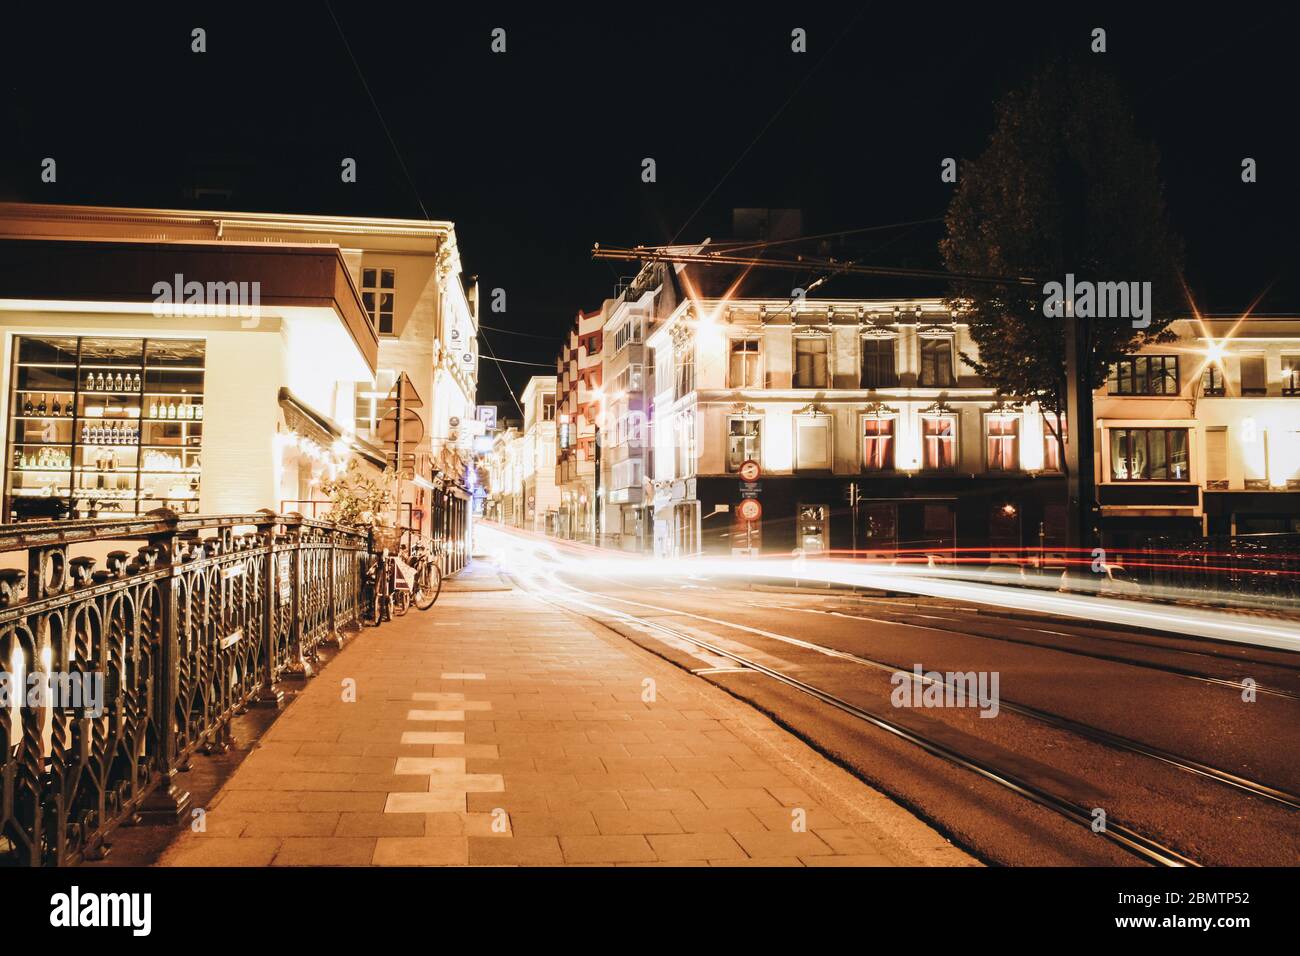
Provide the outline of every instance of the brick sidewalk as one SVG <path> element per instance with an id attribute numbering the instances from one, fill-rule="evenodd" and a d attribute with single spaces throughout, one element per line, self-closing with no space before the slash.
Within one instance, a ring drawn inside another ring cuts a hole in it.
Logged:
<path id="1" fill-rule="evenodd" d="M 435 608 L 363 633 L 292 703 L 206 808 L 203 832 L 183 831 L 163 854 L 159 866 L 573 864 L 767 865 L 963 865 L 971 860 L 909 814 L 816 754 L 745 704 L 585 619 L 573 617 L 506 585 L 482 564 L 447 587 Z M 641 700 L 646 679 L 654 681 L 655 701 Z"/>

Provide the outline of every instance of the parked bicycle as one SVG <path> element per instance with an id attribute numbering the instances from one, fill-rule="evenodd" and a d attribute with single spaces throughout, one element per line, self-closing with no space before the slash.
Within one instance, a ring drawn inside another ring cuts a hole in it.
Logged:
<path id="1" fill-rule="evenodd" d="M 440 594 L 443 577 L 439 560 L 421 540 L 415 539 L 409 549 L 394 559 L 392 601 L 393 611 L 399 616 L 405 614 L 411 604 L 423 611 L 432 607 Z"/>

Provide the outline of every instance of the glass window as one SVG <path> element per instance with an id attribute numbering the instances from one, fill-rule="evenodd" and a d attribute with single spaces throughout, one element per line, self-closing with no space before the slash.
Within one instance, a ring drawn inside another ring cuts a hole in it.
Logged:
<path id="1" fill-rule="evenodd" d="M 923 336 L 920 340 L 920 366 L 919 385 L 927 387 L 946 387 L 954 384 L 954 377 L 952 338 L 948 336 Z"/>
<path id="2" fill-rule="evenodd" d="M 198 512 L 204 411 L 205 344 L 202 340 L 101 337 L 22 337 L 15 338 L 8 430 L 10 466 L 6 473 L 5 511 L 8 520 L 139 515 L 161 506 L 182 513 Z"/>
<path id="3" fill-rule="evenodd" d="M 1108 381 L 1108 390 L 1111 394 L 1130 395 L 1178 395 L 1179 389 L 1178 356 L 1139 355 L 1122 359 L 1110 366 Z"/>
<path id="4" fill-rule="evenodd" d="M 542 396 L 542 421 L 553 421 L 555 417 L 555 411 L 556 403 L 554 394 L 547 394 Z"/>
<path id="5" fill-rule="evenodd" d="M 694 350 L 689 348 L 677 353 L 675 399 L 680 399 L 694 390 Z"/>
<path id="6" fill-rule="evenodd" d="M 1255 355 L 1243 355 L 1240 360 L 1241 376 L 1241 395 L 1267 395 L 1267 383 L 1265 357 L 1261 354 Z"/>
<path id="7" fill-rule="evenodd" d="M 689 412 L 678 417 L 677 422 L 678 432 L 675 450 L 677 458 L 676 465 L 676 477 L 681 478 L 690 476 L 694 474 L 695 459 L 695 439 L 694 418 L 693 414 Z"/>
<path id="8" fill-rule="evenodd" d="M 868 337 L 862 339 L 862 356 L 860 388 L 892 387 L 897 385 L 896 354 L 896 339 L 892 337 Z"/>
<path id="9" fill-rule="evenodd" d="M 1019 469 L 1019 452 L 1018 445 L 1020 420 L 1018 416 L 1008 415 L 987 415 L 985 419 L 986 449 L 987 467 L 989 471 L 1013 471 Z"/>
<path id="10" fill-rule="evenodd" d="M 1202 394 L 1207 397 L 1220 397 L 1226 394 L 1225 382 L 1223 370 L 1217 363 L 1211 362 L 1205 367 L 1202 377 Z"/>
<path id="11" fill-rule="evenodd" d="M 1057 415 L 1044 411 L 1043 416 L 1043 439 L 1044 443 L 1043 456 L 1044 470 L 1058 472 L 1063 470 L 1061 454 L 1061 445 L 1057 437 L 1058 431 L 1062 442 L 1068 442 L 1068 431 L 1067 420 L 1063 414 Z"/>
<path id="12" fill-rule="evenodd" d="M 827 388 L 828 358 L 827 348 L 828 340 L 824 337 L 799 336 L 795 338 L 795 362 L 793 388 Z"/>
<path id="13" fill-rule="evenodd" d="M 729 473 L 737 472 L 746 460 L 760 461 L 760 439 L 761 421 L 753 418 L 731 418 L 729 422 L 727 458 L 726 468 Z"/>
<path id="14" fill-rule="evenodd" d="M 1282 376 L 1282 394 L 1289 396 L 1300 395 L 1300 355 L 1294 354 L 1287 354 L 1282 356 L 1281 366 Z"/>
<path id="15" fill-rule="evenodd" d="M 953 470 L 956 464 L 955 453 L 955 419 L 947 416 L 922 418 L 923 434 L 923 468 L 927 470 Z"/>
<path id="16" fill-rule="evenodd" d="M 891 417 L 865 418 L 863 422 L 864 433 L 863 443 L 863 470 L 868 471 L 888 471 L 894 469 L 894 433 L 895 419 Z"/>
<path id="17" fill-rule="evenodd" d="M 1163 429 L 1135 428 L 1135 429 L 1111 429 L 1111 474 L 1114 481 L 1185 481 L 1189 479 L 1188 456 L 1188 429 Z"/>
<path id="18" fill-rule="evenodd" d="M 732 388 L 757 388 L 762 386 L 759 375 L 760 342 L 756 339 L 736 339 L 731 341 L 728 374 L 728 386 Z"/>
<path id="19" fill-rule="evenodd" d="M 381 269 L 367 268 L 362 270 L 362 296 L 363 304 L 377 330 L 382 334 L 393 334 L 394 326 L 395 284 L 395 271 L 391 269 Z"/>

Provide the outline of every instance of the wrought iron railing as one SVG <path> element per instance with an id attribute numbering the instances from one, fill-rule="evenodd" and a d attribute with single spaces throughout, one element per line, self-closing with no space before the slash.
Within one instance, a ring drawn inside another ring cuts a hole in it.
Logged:
<path id="1" fill-rule="evenodd" d="M 27 566 L 0 569 L 0 672 L 9 676 L 9 698 L 0 702 L 0 864 L 61 865 L 101 856 L 113 829 L 125 822 L 151 818 L 175 821 L 187 811 L 189 798 L 176 779 L 196 752 L 217 753 L 229 747 L 231 718 L 253 705 L 277 706 L 284 698 L 276 682 L 309 674 L 322 644 L 342 642 L 345 631 L 360 625 L 361 568 L 369 547 L 365 534 L 296 515 L 181 516 L 163 509 L 134 519 L 39 522 L 0 526 L 0 554 Z M 36 673 L 57 675 L 66 688 L 102 681 L 101 699 L 72 701 L 53 695 L 35 702 L 13 696 Z M 105 549 L 120 541 L 137 545 L 135 551 L 108 550 L 102 568 L 89 556 L 72 557 L 73 550 Z"/>
<path id="2" fill-rule="evenodd" d="M 1151 536 L 1139 542 L 1137 547 L 1123 553 L 1119 560 L 1138 584 L 1200 592 L 1224 592 L 1242 597 L 1300 602 L 1300 534 L 1277 533 L 1250 535 L 1220 535 L 1194 538 Z"/>

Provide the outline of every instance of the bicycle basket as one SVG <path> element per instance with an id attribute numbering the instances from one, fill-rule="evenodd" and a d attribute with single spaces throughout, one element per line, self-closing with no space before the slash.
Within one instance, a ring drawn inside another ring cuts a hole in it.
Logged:
<path id="1" fill-rule="evenodd" d="M 402 529 L 398 527 L 392 527 L 374 526 L 372 532 L 376 551 L 386 550 L 395 554 L 400 548 L 402 533 Z"/>

